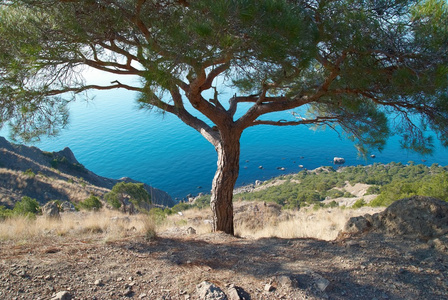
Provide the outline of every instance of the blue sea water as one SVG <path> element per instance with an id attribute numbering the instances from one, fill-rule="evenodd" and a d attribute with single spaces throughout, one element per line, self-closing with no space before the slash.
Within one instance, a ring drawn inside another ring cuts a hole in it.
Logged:
<path id="1" fill-rule="evenodd" d="M 47 151 L 57 151 L 69 146 L 80 163 L 90 170 L 102 176 L 113 178 L 128 177 L 144 182 L 167 192 L 174 198 L 183 199 L 189 194 L 209 193 L 216 168 L 216 153 L 212 145 L 203 138 L 199 133 L 171 115 L 137 109 L 136 94 L 124 91 L 104 91 L 97 94 L 95 100 L 90 102 L 79 101 L 71 104 L 71 113 L 70 124 L 57 138 L 44 138 L 33 145 Z M 375 153 L 376 157 L 365 160 L 359 157 L 356 150 L 351 142 L 340 138 L 333 130 L 313 131 L 304 126 L 288 127 L 258 126 L 246 129 L 241 140 L 241 166 L 237 186 L 252 183 L 256 180 L 265 180 L 278 175 L 301 171 L 300 165 L 309 170 L 324 165 L 332 165 L 333 156 L 344 157 L 347 165 L 365 165 L 377 162 L 387 163 L 393 161 L 406 163 L 412 161 L 429 165 L 436 163 L 443 165 L 448 165 L 448 151 L 437 144 L 435 153 L 431 156 L 424 157 L 401 150 L 397 137 L 389 140 L 384 151 Z M 288 112 L 277 113 L 280 118 L 288 118 Z M 3 129 L 0 134 L 7 137 L 7 132 Z M 283 166 L 284 172 L 277 169 Z"/>

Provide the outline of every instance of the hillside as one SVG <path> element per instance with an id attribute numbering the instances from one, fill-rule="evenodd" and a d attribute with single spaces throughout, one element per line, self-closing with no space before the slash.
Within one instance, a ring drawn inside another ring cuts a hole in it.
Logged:
<path id="1" fill-rule="evenodd" d="M 0 204 L 10 208 L 24 196 L 35 198 L 41 205 L 52 200 L 71 201 L 75 203 L 85 200 L 91 193 L 100 197 L 108 192 L 115 184 L 121 181 L 130 182 L 137 182 L 129 178 L 113 179 L 100 176 L 90 171 L 77 161 L 72 151 L 68 147 L 58 152 L 45 152 L 35 147 L 13 144 L 0 136 Z M 152 196 L 153 203 L 168 206 L 174 206 L 172 198 L 165 192 L 145 184 L 145 187 Z"/>

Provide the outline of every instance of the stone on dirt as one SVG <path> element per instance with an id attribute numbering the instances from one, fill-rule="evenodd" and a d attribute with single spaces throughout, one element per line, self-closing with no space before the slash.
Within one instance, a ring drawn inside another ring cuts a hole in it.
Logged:
<path id="1" fill-rule="evenodd" d="M 225 293 L 218 287 L 212 283 L 211 283 L 207 281 L 204 281 L 197 285 L 196 289 L 199 296 L 199 299 L 204 300 L 226 300 L 228 299 Z"/>
<path id="2" fill-rule="evenodd" d="M 53 300 L 70 300 L 72 299 L 72 295 L 67 291 L 60 291 L 62 292 L 58 292 L 53 298 L 50 299 Z"/>

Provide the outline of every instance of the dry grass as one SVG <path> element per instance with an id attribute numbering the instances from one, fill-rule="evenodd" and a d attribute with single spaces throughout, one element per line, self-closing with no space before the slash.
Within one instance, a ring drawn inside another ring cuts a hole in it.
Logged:
<path id="1" fill-rule="evenodd" d="M 153 231 L 152 235 L 155 236 L 155 227 L 147 215 L 143 215 L 127 216 L 117 211 L 105 210 L 98 212 L 90 212 L 62 213 L 60 220 L 51 220 L 41 216 L 33 219 L 32 218 L 16 217 L 8 219 L 0 223 L 0 240 L 9 240 L 19 242 L 25 242 L 45 238 L 74 237 L 84 239 L 92 239 L 108 241 L 115 240 L 134 235 L 147 235 L 149 231 Z"/>
<path id="2" fill-rule="evenodd" d="M 189 227 L 193 227 L 197 234 L 211 233 L 211 209 L 193 209 L 185 211 L 180 214 L 171 215 L 161 223 L 157 223 L 147 215 L 139 215 L 129 216 L 117 211 L 104 209 L 99 212 L 62 213 L 60 220 L 50 220 L 40 216 L 34 219 L 19 217 L 8 219 L 0 223 L 0 240 L 7 240 L 19 243 L 49 239 L 68 238 L 72 237 L 78 239 L 102 241 L 107 242 L 121 239 L 132 236 L 142 236 L 149 240 L 165 232 L 185 233 Z M 295 212 L 279 210 L 275 207 L 258 203 L 236 203 L 235 235 L 250 238 L 276 237 L 283 238 L 315 238 L 325 240 L 334 240 L 350 217 L 376 212 L 380 210 L 366 207 L 357 210 L 336 208 L 330 209 L 321 209 L 317 211 L 311 209 Z"/>
<path id="3" fill-rule="evenodd" d="M 322 209 L 315 211 L 312 209 L 304 209 L 297 212 L 293 212 L 289 219 L 284 221 L 267 223 L 262 229 L 251 229 L 251 220 L 244 222 L 239 226 L 235 228 L 237 236 L 256 238 L 270 237 L 289 238 L 314 238 L 324 240 L 334 240 L 342 229 L 349 218 L 370 213 L 378 212 L 380 209 L 365 208 L 357 210 L 334 208 L 332 209 Z"/>
<path id="4" fill-rule="evenodd" d="M 190 227 L 192 227 L 195 229 L 197 234 L 203 234 L 210 233 L 212 229 L 210 221 L 211 219 L 211 212 L 209 208 L 201 209 L 194 208 L 181 212 L 181 214 L 174 214 L 168 217 L 158 228 L 159 232 L 167 231 L 175 229 L 180 230 L 185 230 Z"/>
<path id="5" fill-rule="evenodd" d="M 331 209 L 321 209 L 316 211 L 312 209 L 303 209 L 297 212 L 272 209 L 270 205 L 265 206 L 259 202 L 250 203 L 246 202 L 237 202 L 235 205 L 236 216 L 235 217 L 235 232 L 236 236 L 251 238 L 275 237 L 284 238 L 315 238 L 325 240 L 334 240 L 342 229 L 350 217 L 362 215 L 369 213 L 371 214 L 382 210 L 382 208 L 372 209 L 374 208 L 365 207 L 356 210 L 335 208 Z M 211 213 L 209 208 L 200 210 L 198 209 L 193 209 L 185 211 L 180 215 L 170 215 L 164 223 L 159 229 L 159 231 L 184 230 L 189 227 L 193 227 L 198 234 L 211 233 Z"/>

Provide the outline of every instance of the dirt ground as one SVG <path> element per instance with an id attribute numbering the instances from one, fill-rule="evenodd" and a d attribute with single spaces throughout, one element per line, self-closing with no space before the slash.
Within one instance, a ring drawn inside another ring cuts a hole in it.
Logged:
<path id="1" fill-rule="evenodd" d="M 155 240 L 147 241 L 142 235 L 106 243 L 100 237 L 89 240 L 59 237 L 23 244 L 4 241 L 0 243 L 0 299 L 51 299 L 57 292 L 66 291 L 75 299 L 200 299 L 196 286 L 205 280 L 213 283 L 226 293 L 231 287 L 235 287 L 242 299 L 448 299 L 448 254 L 437 250 L 431 244 L 421 240 L 412 240 L 375 233 L 330 242 L 311 239 L 280 239 L 276 238 L 246 239 L 228 236 L 222 233 L 210 234 L 188 234 L 183 231 L 170 231 L 160 234 Z"/>

